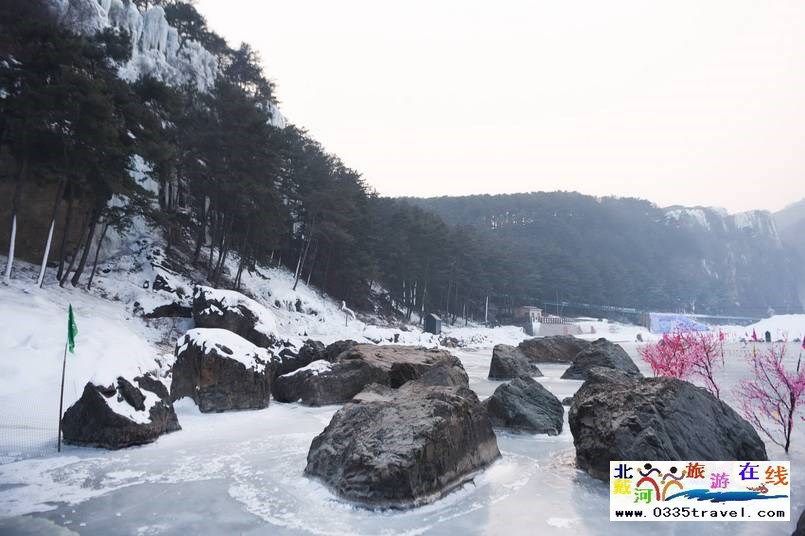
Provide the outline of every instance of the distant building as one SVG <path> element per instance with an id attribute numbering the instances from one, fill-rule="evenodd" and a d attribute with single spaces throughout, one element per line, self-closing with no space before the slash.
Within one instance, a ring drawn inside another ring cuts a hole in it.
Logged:
<path id="1" fill-rule="evenodd" d="M 431 333 L 437 335 L 441 333 L 441 321 L 440 317 L 435 314 L 431 313 L 425 317 L 424 322 L 424 328 L 425 332 Z"/>
<path id="2" fill-rule="evenodd" d="M 535 335 L 540 336 L 571 335 L 578 335 L 582 334 L 582 328 L 571 319 L 564 317 L 552 315 L 540 316 L 538 329 Z"/>
<path id="3" fill-rule="evenodd" d="M 513 314 L 515 325 L 522 326 L 528 335 L 533 336 L 537 333 L 543 315 L 541 308 L 530 306 L 522 306 L 514 309 Z"/>

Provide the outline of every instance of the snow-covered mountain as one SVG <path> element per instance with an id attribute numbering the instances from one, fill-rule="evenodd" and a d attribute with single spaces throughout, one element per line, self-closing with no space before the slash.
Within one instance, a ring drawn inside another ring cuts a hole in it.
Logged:
<path id="1" fill-rule="evenodd" d="M 153 6 L 142 12 L 132 3 L 120 0 L 48 0 L 62 25 L 79 33 L 90 35 L 108 28 L 124 31 L 131 37 L 132 51 L 131 59 L 119 69 L 120 78 L 133 82 L 146 74 L 173 86 L 195 85 L 200 91 L 207 91 L 214 85 L 219 71 L 218 58 L 193 39 L 181 39 L 178 30 L 169 24 L 162 6 Z M 280 128 L 287 126 L 287 120 L 273 103 L 268 103 L 272 124 Z"/>
<path id="2" fill-rule="evenodd" d="M 799 268 L 799 293 L 801 301 L 805 304 L 805 198 L 786 207 L 782 210 L 774 214 L 774 220 L 784 247 L 794 252 L 796 256 L 796 263 Z"/>
<path id="3" fill-rule="evenodd" d="M 768 240 L 776 244 L 780 244 L 780 238 L 774 217 L 769 211 L 761 210 L 754 210 L 732 214 L 728 214 L 724 209 L 709 207 L 689 207 L 674 206 L 663 209 L 669 222 L 681 224 L 702 231 L 721 233 L 743 233 L 751 236 Z"/>
<path id="4" fill-rule="evenodd" d="M 801 274 L 794 252 L 785 244 L 772 212 L 760 210 L 729 214 L 722 209 L 703 207 L 686 208 L 677 206 L 664 209 L 669 225 L 684 228 L 694 236 L 702 252 L 702 267 L 709 277 L 727 282 L 727 288 L 734 289 L 736 296 L 740 295 L 757 297 L 779 295 L 787 290 L 793 293 Z M 769 302 L 770 309 L 786 304 L 780 298 Z"/>

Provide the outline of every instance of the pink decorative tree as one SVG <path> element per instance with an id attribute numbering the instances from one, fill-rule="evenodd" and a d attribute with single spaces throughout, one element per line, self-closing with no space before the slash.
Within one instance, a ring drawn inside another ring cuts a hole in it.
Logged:
<path id="1" fill-rule="evenodd" d="M 797 409 L 805 400 L 805 371 L 801 367 L 801 356 L 794 371 L 787 370 L 783 363 L 786 352 L 786 343 L 770 345 L 760 351 L 755 348 L 748 354 L 753 374 L 752 378 L 741 382 L 737 390 L 741 403 L 742 412 L 745 418 L 773 442 L 782 447 L 788 452 Z"/>
<path id="2" fill-rule="evenodd" d="M 708 332 L 692 332 L 687 338 L 690 357 L 690 375 L 701 380 L 713 395 L 720 399 L 720 390 L 715 379 L 715 372 L 724 366 L 724 358 L 723 335 L 720 331 L 718 336 Z"/>
<path id="3" fill-rule="evenodd" d="M 683 379 L 697 379 L 703 382 L 706 388 L 716 397 L 720 398 L 720 391 L 715 378 L 715 373 L 724 363 L 723 335 L 706 332 L 699 332 L 679 330 L 669 334 L 665 334 L 660 342 L 647 345 L 639 350 L 642 357 L 649 365 L 656 376 L 665 376 Z"/>
<path id="4" fill-rule="evenodd" d="M 665 376 L 679 378 L 681 379 L 686 378 L 689 372 L 689 361 L 687 358 L 682 335 L 679 331 L 671 334 L 664 334 L 662 338 L 659 342 L 649 344 L 638 350 L 643 358 L 650 366 L 655 376 Z"/>

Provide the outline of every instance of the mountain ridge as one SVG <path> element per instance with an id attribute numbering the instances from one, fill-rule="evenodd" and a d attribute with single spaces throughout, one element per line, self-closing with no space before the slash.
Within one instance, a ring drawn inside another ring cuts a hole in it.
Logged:
<path id="1" fill-rule="evenodd" d="M 798 312 L 802 306 L 796 291 L 801 280 L 801 267 L 778 233 L 774 215 L 764 209 L 729 214 L 723 209 L 707 207 L 660 207 L 648 201 L 629 197 L 595 197 L 573 192 L 531 192 L 533 193 L 425 198 L 400 198 L 405 202 L 433 212 L 451 224 L 472 226 L 482 232 L 490 233 L 520 251 L 521 262 L 533 264 L 543 281 L 535 296 L 566 296 L 571 300 L 624 306 L 725 314 L 766 314 L 768 310 Z"/>

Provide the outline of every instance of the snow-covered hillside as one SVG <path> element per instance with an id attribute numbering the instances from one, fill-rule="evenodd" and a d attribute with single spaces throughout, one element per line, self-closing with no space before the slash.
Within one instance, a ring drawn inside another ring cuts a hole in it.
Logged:
<path id="1" fill-rule="evenodd" d="M 5 351 L 0 363 L 0 404 L 4 409 L 0 416 L 0 462 L 51 452 L 54 446 L 62 358 L 64 353 L 68 303 L 73 305 L 79 330 L 74 354 L 68 354 L 64 408 L 68 407 L 79 398 L 86 382 L 111 386 L 119 375 L 130 379 L 149 371 L 169 386 L 176 342 L 194 325 L 190 318 L 146 318 L 154 309 L 174 303 L 190 306 L 194 284 L 190 276 L 175 272 L 164 255 L 159 234 L 143 225 L 129 231 L 115 254 L 101 264 L 91 291 L 73 287 L 60 288 L 50 272 L 43 289 L 36 288 L 37 266 L 17 261 L 10 285 L 0 285 L 0 347 Z M 268 316 L 262 321 L 277 337 L 298 347 L 309 338 L 328 343 L 344 339 L 375 343 L 438 346 L 441 338 L 424 332 L 416 326 L 388 326 L 373 318 L 355 319 L 343 312 L 341 304 L 301 282 L 293 291 L 293 275 L 283 268 L 258 267 L 255 272 L 244 272 L 242 291 L 266 307 Z M 463 345 L 516 344 L 526 336 L 520 327 L 504 327 L 490 329 L 474 326 L 452 328 L 447 325 L 441 337 L 454 337 Z M 237 269 L 233 259 L 228 267 L 231 274 Z"/>

